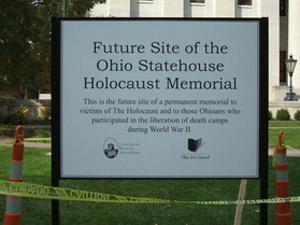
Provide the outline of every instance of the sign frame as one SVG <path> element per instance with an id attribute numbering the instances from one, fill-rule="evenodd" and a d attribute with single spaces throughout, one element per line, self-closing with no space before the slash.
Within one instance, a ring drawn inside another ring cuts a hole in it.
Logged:
<path id="1" fill-rule="evenodd" d="M 259 35 L 258 39 L 259 43 L 259 94 L 259 121 L 258 125 L 259 129 L 259 159 L 258 163 L 259 167 L 258 172 L 258 177 L 248 179 L 260 179 L 260 198 L 268 198 L 268 71 L 268 18 L 63 18 L 53 17 L 52 20 L 52 101 L 52 186 L 59 186 L 59 180 L 62 179 L 108 179 L 120 179 L 120 177 L 62 177 L 61 174 L 61 94 L 61 27 L 62 21 L 100 21 L 104 20 L 115 21 L 171 21 L 231 21 L 235 22 L 242 21 L 257 21 L 259 25 Z M 150 179 L 148 178 L 155 179 L 242 179 L 246 177 L 222 177 L 224 178 L 206 177 L 204 178 L 198 177 L 129 177 L 121 177 L 121 179 Z M 58 213 L 59 215 L 59 205 L 57 200 L 53 200 L 52 208 L 53 218 L 53 224 L 59 224 Z M 260 215 L 260 224 L 267 224 L 267 204 L 261 204 Z"/>
<path id="2" fill-rule="evenodd" d="M 62 75 L 61 77 L 62 70 L 61 59 L 62 61 L 61 34 L 61 26 L 64 21 L 100 21 L 99 19 L 89 18 L 79 18 L 81 19 L 72 18 L 53 20 L 56 31 L 53 40 L 53 48 L 55 56 L 53 66 L 53 72 L 56 75 L 52 75 L 53 99 L 52 97 L 53 105 L 52 125 L 55 132 L 55 138 L 53 144 L 55 151 L 53 154 L 52 159 L 56 169 L 56 173 L 55 176 L 61 179 L 68 179 L 79 178 L 83 179 L 98 178 L 218 178 L 218 176 L 206 177 L 208 176 L 193 176 L 189 175 L 185 176 L 162 176 L 158 175 L 148 176 L 144 175 L 136 176 L 132 176 L 128 175 L 128 177 L 124 176 L 96 176 L 90 175 L 86 176 L 72 176 L 62 175 L 62 142 L 61 131 L 62 127 L 61 112 L 62 104 L 61 106 L 62 90 Z M 258 62 L 259 66 L 259 91 L 258 95 L 259 99 L 259 114 L 258 112 L 259 121 L 257 129 L 260 133 L 258 134 L 259 144 L 258 149 L 256 149 L 259 158 L 258 161 L 258 177 L 253 177 L 255 178 L 261 177 L 263 165 L 263 154 L 267 154 L 262 150 L 266 147 L 263 139 L 265 139 L 262 127 L 267 119 L 266 114 L 266 100 L 268 85 L 263 76 L 266 65 L 263 55 L 262 48 L 265 44 L 262 43 L 262 37 L 260 36 L 258 40 L 260 48 L 259 49 L 259 54 L 260 62 Z M 233 22 L 242 21 L 240 22 L 257 21 L 260 25 L 263 20 L 253 19 L 199 19 L 190 18 L 186 19 L 170 18 L 139 18 L 138 21 L 180 21 L 184 20 L 189 21 L 224 21 L 228 22 L 233 21 Z M 134 18 L 107 18 L 101 20 L 118 21 L 134 21 Z M 224 176 L 219 178 L 254 178 L 252 177 Z M 259 33 L 263 32 L 260 28 Z M 74 137 L 74 141 L 76 141 L 76 137 Z"/>

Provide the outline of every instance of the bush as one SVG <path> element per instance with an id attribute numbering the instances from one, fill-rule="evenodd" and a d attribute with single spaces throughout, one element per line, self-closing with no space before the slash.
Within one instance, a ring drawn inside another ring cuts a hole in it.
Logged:
<path id="1" fill-rule="evenodd" d="M 43 128 L 39 129 L 35 129 L 34 132 L 35 132 L 34 137 L 41 138 L 51 138 L 51 128 Z"/>
<path id="2" fill-rule="evenodd" d="M 50 126 L 46 126 L 42 128 L 31 127 L 27 127 L 25 133 L 25 137 L 28 138 L 51 138 L 51 128 Z M 13 138 L 15 137 L 15 130 L 16 126 L 14 125 L 4 125 L 0 126 L 0 137 Z"/>
<path id="3" fill-rule="evenodd" d="M 11 114 L 7 116 L 3 119 L 3 124 L 12 125 L 24 125 L 27 121 L 27 114 L 29 110 L 27 106 L 25 105 L 21 105 L 17 111 L 16 113 Z"/>
<path id="4" fill-rule="evenodd" d="M 269 110 L 268 119 L 268 120 L 272 120 L 273 118 L 272 112 L 270 111 Z"/>
<path id="5" fill-rule="evenodd" d="M 0 124 L 3 124 L 4 122 L 5 116 L 0 115 Z"/>
<path id="6" fill-rule="evenodd" d="M 290 115 L 287 109 L 281 109 L 277 111 L 276 119 L 279 120 L 290 120 Z"/>
<path id="7" fill-rule="evenodd" d="M 5 117 L 3 121 L 3 124 L 12 125 L 24 125 L 26 121 L 25 116 L 23 114 L 17 113 L 13 113 L 15 114 L 11 114 Z"/>
<path id="8" fill-rule="evenodd" d="M 27 114 L 29 110 L 27 106 L 25 105 L 21 105 L 18 110 L 17 113 L 23 115 L 25 117 Z"/>
<path id="9" fill-rule="evenodd" d="M 40 119 L 38 120 L 28 120 L 27 123 L 29 125 L 51 125 L 51 120 L 44 120 Z"/>
<path id="10" fill-rule="evenodd" d="M 51 109 L 50 107 L 46 107 L 40 110 L 40 118 L 43 120 L 51 120 Z"/>
<path id="11" fill-rule="evenodd" d="M 294 115 L 294 119 L 298 121 L 300 121 L 300 112 L 298 109 Z"/>

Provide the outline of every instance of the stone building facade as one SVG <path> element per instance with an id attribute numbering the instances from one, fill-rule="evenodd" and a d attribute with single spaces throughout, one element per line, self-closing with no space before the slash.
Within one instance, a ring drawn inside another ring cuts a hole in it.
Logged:
<path id="1" fill-rule="evenodd" d="M 246 18 L 253 17 L 269 17 L 269 98 L 270 102 L 278 102 L 282 101 L 288 89 L 289 79 L 285 66 L 285 60 L 291 53 L 296 59 L 300 59 L 300 0 L 108 0 L 105 4 L 96 5 L 90 12 L 90 16 L 95 17 L 101 16 L 126 17 L 220 17 Z M 293 83 L 294 89 L 299 96 L 300 92 L 300 65 L 297 65 L 293 77 Z"/>

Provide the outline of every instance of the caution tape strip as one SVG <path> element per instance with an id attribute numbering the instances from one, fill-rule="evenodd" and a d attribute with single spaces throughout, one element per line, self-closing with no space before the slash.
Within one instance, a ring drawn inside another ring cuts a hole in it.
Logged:
<path id="1" fill-rule="evenodd" d="M 276 198 L 266 199 L 248 200 L 226 201 L 182 201 L 163 199 L 152 198 L 134 197 L 115 195 L 108 194 L 104 193 L 79 190 L 64 188 L 41 185 L 29 183 L 25 183 L 4 181 L 0 180 L 0 194 L 5 195 L 13 195 L 22 197 L 26 197 L 42 199 L 51 199 L 71 201 L 95 202 L 100 203 L 123 203 L 146 204 L 185 204 L 208 205 L 229 205 L 246 204 L 250 205 L 257 204 L 270 204 L 292 202 L 300 202 L 300 196 L 285 198 Z"/>

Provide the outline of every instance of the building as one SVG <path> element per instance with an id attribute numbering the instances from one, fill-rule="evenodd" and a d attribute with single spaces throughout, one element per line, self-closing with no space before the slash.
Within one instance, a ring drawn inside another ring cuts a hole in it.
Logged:
<path id="1" fill-rule="evenodd" d="M 283 99 L 288 89 L 289 79 L 285 66 L 285 60 L 291 53 L 295 59 L 300 59 L 300 0 L 108 0 L 105 4 L 98 5 L 90 12 L 91 16 L 135 17 L 233 17 L 237 18 L 250 17 L 269 17 L 269 98 L 270 102 L 283 102 Z M 300 95 L 300 65 L 297 65 L 293 77 L 293 84 L 295 92 Z"/>

